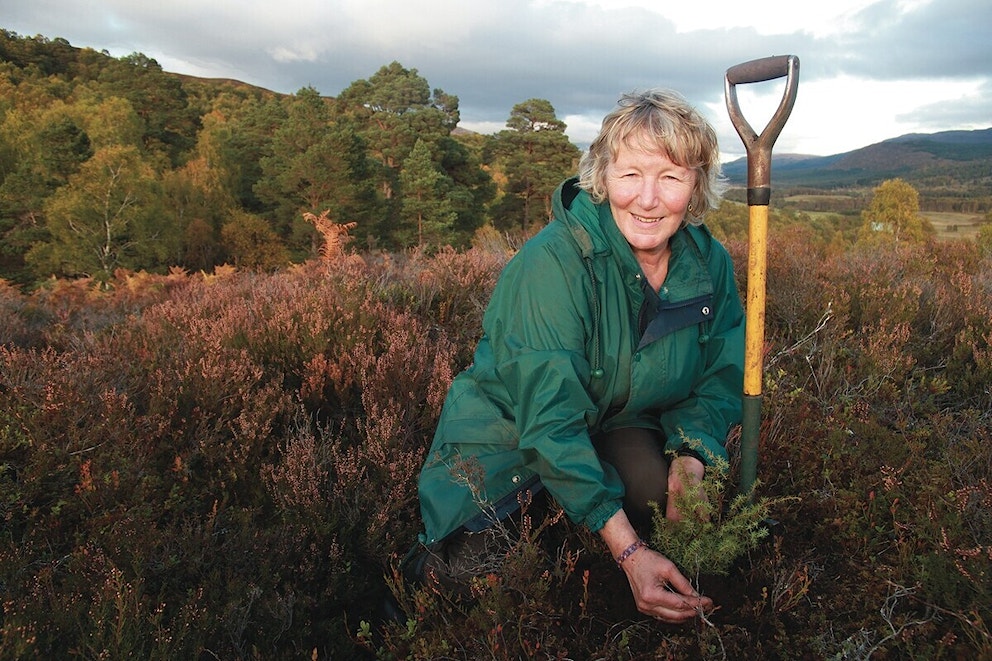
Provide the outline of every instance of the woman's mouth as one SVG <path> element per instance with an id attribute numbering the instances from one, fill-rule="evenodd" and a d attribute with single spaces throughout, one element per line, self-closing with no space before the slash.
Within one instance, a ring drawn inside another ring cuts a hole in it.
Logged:
<path id="1" fill-rule="evenodd" d="M 655 217 L 651 218 L 637 215 L 635 214 L 631 214 L 634 219 L 638 222 L 647 224 L 651 224 L 659 222 L 663 218 L 659 217 Z"/>

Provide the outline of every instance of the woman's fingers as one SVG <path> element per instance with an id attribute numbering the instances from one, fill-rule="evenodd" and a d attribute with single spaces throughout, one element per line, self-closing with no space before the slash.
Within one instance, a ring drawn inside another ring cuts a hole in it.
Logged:
<path id="1" fill-rule="evenodd" d="M 663 570 L 656 575 L 656 584 L 643 593 L 638 601 L 638 609 L 644 614 L 669 623 L 682 623 L 712 609 L 714 604 L 711 599 L 696 592 L 689 581 L 670 564 L 667 559 L 663 559 Z"/>
<path id="2" fill-rule="evenodd" d="M 692 598 L 679 595 L 677 601 L 669 605 L 660 605 L 646 611 L 645 614 L 649 615 L 660 621 L 673 624 L 679 624 L 695 618 L 708 610 L 706 603 L 712 608 L 712 603 L 708 599 L 696 597 Z"/>

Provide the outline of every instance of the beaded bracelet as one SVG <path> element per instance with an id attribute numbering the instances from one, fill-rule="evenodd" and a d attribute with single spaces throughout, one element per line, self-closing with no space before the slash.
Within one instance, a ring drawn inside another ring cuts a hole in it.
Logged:
<path id="1" fill-rule="evenodd" d="M 642 539 L 639 539 L 629 546 L 615 559 L 618 567 L 620 567 L 624 561 L 639 549 L 649 545 Z"/>

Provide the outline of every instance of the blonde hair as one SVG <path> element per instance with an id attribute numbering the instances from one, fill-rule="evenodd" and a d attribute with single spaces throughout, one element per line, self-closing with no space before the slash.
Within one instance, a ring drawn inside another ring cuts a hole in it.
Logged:
<path id="1" fill-rule="evenodd" d="M 606 173 L 622 145 L 646 148 L 665 153 L 675 164 L 695 171 L 697 176 L 686 221 L 691 224 L 699 224 L 707 211 L 718 206 L 727 185 L 722 175 L 716 133 L 708 121 L 677 92 L 663 89 L 653 89 L 647 91 L 626 93 L 619 99 L 617 107 L 604 118 L 600 132 L 581 159 L 579 165 L 579 186 L 589 193 L 594 202 L 601 203 L 607 200 Z"/>

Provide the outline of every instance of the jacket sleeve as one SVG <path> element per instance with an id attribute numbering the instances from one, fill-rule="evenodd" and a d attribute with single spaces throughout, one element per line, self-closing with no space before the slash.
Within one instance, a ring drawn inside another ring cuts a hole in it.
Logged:
<path id="1" fill-rule="evenodd" d="M 555 497 L 572 520 L 596 532 L 622 507 L 623 485 L 616 473 L 603 467 L 591 443 L 589 429 L 597 409 L 587 389 L 591 369 L 586 354 L 587 338 L 592 320 L 588 278 L 584 278 L 579 254 L 555 249 L 545 243 L 521 252 L 507 265 L 495 289 L 483 323 L 493 349 L 496 373 L 506 390 L 519 436 L 519 450 L 535 468 L 547 490 Z M 574 263 L 564 265 L 561 260 L 574 259 Z"/>
<path id="2" fill-rule="evenodd" d="M 708 261 L 714 288 L 714 318 L 699 339 L 704 348 L 704 367 L 694 384 L 690 396 L 661 415 L 661 424 L 667 438 L 666 450 L 675 452 L 686 443 L 703 457 L 706 464 L 712 464 L 713 458 L 727 460 L 726 438 L 730 428 L 741 421 L 743 373 L 744 325 L 743 307 L 736 286 L 731 258 L 722 245 L 712 240 Z"/>

